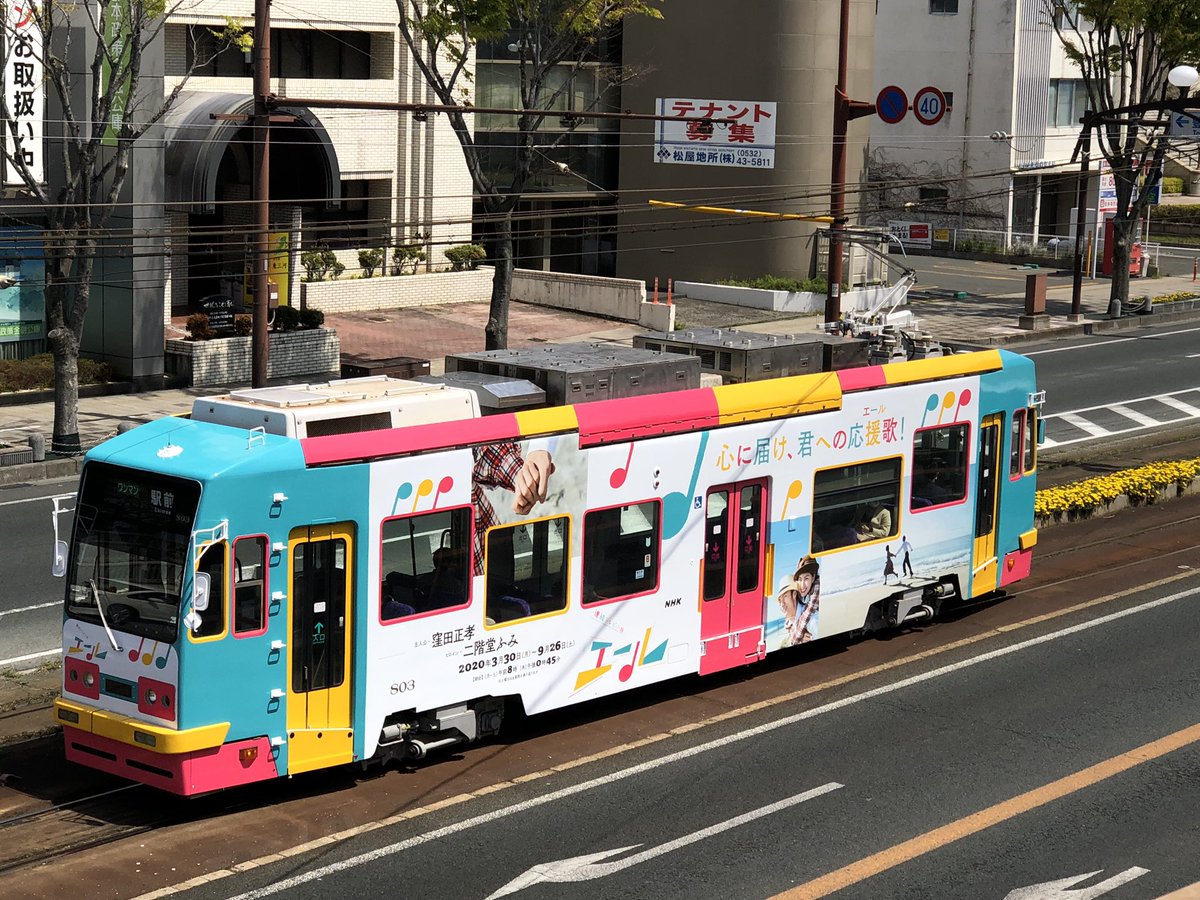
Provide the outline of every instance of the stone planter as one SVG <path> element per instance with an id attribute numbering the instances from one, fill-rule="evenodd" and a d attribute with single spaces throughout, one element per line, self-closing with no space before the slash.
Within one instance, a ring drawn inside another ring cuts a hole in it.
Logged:
<path id="1" fill-rule="evenodd" d="M 439 304 L 486 300 L 490 298 L 494 271 L 491 266 L 472 270 L 368 278 L 345 278 L 334 281 L 304 282 L 299 285 L 302 308 L 319 309 L 327 314 L 386 309 L 411 308 Z"/>
<path id="2" fill-rule="evenodd" d="M 252 337 L 246 336 L 201 341 L 167 340 L 166 345 L 166 368 L 168 373 L 182 377 L 193 387 L 206 387 L 250 382 L 252 378 Z M 268 379 L 319 377 L 337 377 L 340 372 L 340 342 L 335 331 L 329 327 L 268 334 Z"/>
<path id="3" fill-rule="evenodd" d="M 1129 508 L 1138 508 L 1160 502 L 1164 502 L 1196 492 L 1199 484 L 1194 481 L 1183 487 L 1173 483 L 1158 489 L 1157 497 L 1152 500 L 1131 500 L 1128 496 L 1122 495 L 1105 504 L 1086 510 L 1065 512 L 1057 515 L 1036 517 L 1035 524 L 1040 529 L 1108 516 Z"/>
<path id="4" fill-rule="evenodd" d="M 676 281 L 674 287 L 678 295 L 694 299 L 725 303 L 744 307 L 800 314 L 824 314 L 826 294 L 809 292 L 794 292 L 702 283 L 693 283 Z M 889 289 L 885 287 L 867 287 L 843 291 L 841 295 L 841 309 L 848 311 L 867 311 L 873 309 L 885 296 Z"/>

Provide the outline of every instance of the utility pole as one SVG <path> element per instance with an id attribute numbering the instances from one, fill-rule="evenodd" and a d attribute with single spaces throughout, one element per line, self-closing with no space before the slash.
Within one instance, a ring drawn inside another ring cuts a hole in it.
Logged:
<path id="1" fill-rule="evenodd" d="M 1076 229 L 1074 253 L 1071 310 L 1070 316 L 1073 321 L 1081 318 L 1081 299 L 1083 268 L 1083 236 L 1087 219 L 1087 187 L 1089 175 L 1092 120 L 1091 109 L 1084 112 L 1083 120 L 1085 130 L 1081 140 L 1081 167 L 1077 177 L 1076 220 Z"/>
<path id="2" fill-rule="evenodd" d="M 270 0 L 255 0 L 253 96 L 253 124 L 252 131 L 254 142 L 253 171 L 255 222 L 255 246 L 253 255 L 252 286 L 254 305 L 252 339 L 252 384 L 254 388 L 264 387 L 267 382 L 269 344 L 268 337 L 269 298 L 268 265 L 270 246 L 270 167 L 269 150 L 270 122 Z"/>
<path id="3" fill-rule="evenodd" d="M 875 114 L 875 104 L 849 100 L 847 92 L 848 53 L 848 38 L 850 15 L 850 0 L 841 0 L 837 83 L 835 88 L 831 178 L 831 215 L 833 222 L 829 230 L 828 284 L 825 311 L 825 322 L 837 322 L 840 318 L 840 292 L 843 273 L 842 250 L 842 233 L 848 221 L 845 212 L 846 143 L 849 122 L 859 117 Z"/>

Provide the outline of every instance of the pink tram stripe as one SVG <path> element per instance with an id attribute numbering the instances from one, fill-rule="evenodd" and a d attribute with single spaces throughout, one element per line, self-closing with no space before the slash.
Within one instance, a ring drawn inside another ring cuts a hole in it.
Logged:
<path id="1" fill-rule="evenodd" d="M 843 392 L 861 391 L 886 386 L 887 380 L 882 366 L 873 366 L 842 369 L 836 371 Z"/>
<path id="2" fill-rule="evenodd" d="M 301 439 L 302 449 L 307 466 L 350 462 L 382 458 L 429 450 L 441 449 L 517 439 L 522 433 L 515 413 L 508 413 L 479 418 L 411 426 L 400 428 Z"/>
<path id="3" fill-rule="evenodd" d="M 710 387 L 636 397 L 599 401 L 576 405 L 575 410 L 579 425 L 579 444 L 583 447 L 653 436 L 688 432 L 720 425 L 720 411 L 716 397 Z"/>

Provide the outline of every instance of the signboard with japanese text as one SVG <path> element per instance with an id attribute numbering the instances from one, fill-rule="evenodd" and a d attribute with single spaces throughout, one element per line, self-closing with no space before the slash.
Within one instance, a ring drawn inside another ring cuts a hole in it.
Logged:
<path id="1" fill-rule="evenodd" d="M 889 232 L 897 238 L 904 246 L 914 246 L 928 248 L 932 246 L 931 226 L 927 223 L 911 222 L 894 222 L 888 222 Z"/>
<path id="2" fill-rule="evenodd" d="M 1110 167 L 1105 162 L 1101 164 L 1099 187 L 1099 193 L 1098 208 L 1100 213 L 1115 212 L 1118 204 L 1115 178 Z"/>
<path id="3" fill-rule="evenodd" d="M 1200 113 L 1193 113 L 1180 112 L 1172 114 L 1167 133 L 1172 137 L 1196 140 L 1200 138 Z"/>
<path id="4" fill-rule="evenodd" d="M 268 306 L 289 306 L 290 255 L 289 250 L 289 232 L 270 232 L 269 237 L 270 250 L 268 256 L 268 289 L 276 296 L 268 301 Z M 248 255 L 243 283 L 243 302 L 246 309 L 254 308 L 252 260 L 252 256 Z"/>
<path id="5" fill-rule="evenodd" d="M 679 118 L 679 121 L 661 120 L 655 124 L 654 161 L 658 163 L 768 169 L 774 168 L 776 133 L 776 103 L 759 101 L 659 98 L 656 102 L 657 115 Z M 696 121 L 703 118 L 730 119 L 729 123 L 716 124 Z"/>
<path id="6" fill-rule="evenodd" d="M 18 167 L 10 157 L 20 158 L 34 179 L 39 183 L 44 181 L 43 126 L 44 118 L 44 90 L 43 37 L 35 18 L 34 7 L 30 0 L 17 0 L 7 11 L 3 38 L 5 54 L 3 90 L 7 108 L 16 132 L 15 142 L 8 122 L 4 123 L 3 138 L 5 153 L 4 184 L 21 185 L 26 184 Z"/>
<path id="7" fill-rule="evenodd" d="M 42 233 L 38 230 L 30 228 L 0 228 L 0 343 L 44 337 L 45 330 L 44 271 Z"/>
<path id="8" fill-rule="evenodd" d="M 117 135 L 123 123 L 124 111 L 129 89 L 129 55 L 131 51 L 130 32 L 130 10 L 123 2 L 110 2 L 106 11 L 104 40 L 110 51 L 102 61 L 101 82 L 101 92 L 107 92 L 114 61 L 119 72 L 126 72 L 126 78 L 113 91 L 111 112 L 101 142 L 107 146 L 117 146 Z"/>

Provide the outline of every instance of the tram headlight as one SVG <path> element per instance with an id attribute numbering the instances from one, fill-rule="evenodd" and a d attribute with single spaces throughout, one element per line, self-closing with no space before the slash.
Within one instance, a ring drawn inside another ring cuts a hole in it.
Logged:
<path id="1" fill-rule="evenodd" d="M 152 689 L 148 689 L 145 693 L 145 697 L 147 704 L 153 705 L 157 702 L 158 696 L 156 692 Z"/>
<path id="2" fill-rule="evenodd" d="M 95 684 L 95 678 L 94 673 L 89 671 L 84 674 L 83 679 L 85 686 L 92 688 Z"/>

